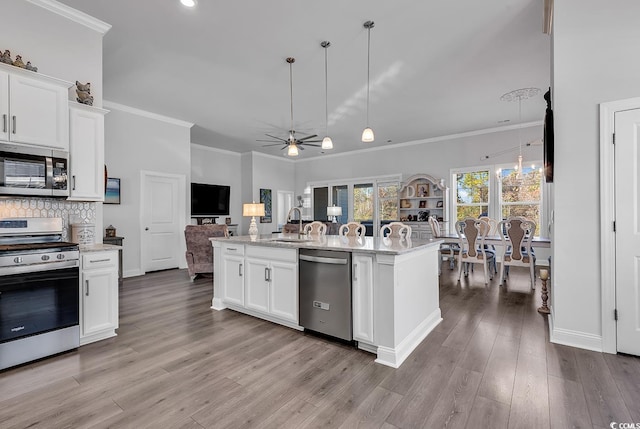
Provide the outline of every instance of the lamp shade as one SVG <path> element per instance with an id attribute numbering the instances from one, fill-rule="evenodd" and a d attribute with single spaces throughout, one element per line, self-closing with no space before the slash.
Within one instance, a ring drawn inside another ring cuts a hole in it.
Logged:
<path id="1" fill-rule="evenodd" d="M 321 144 L 321 148 L 324 149 L 332 149 L 333 147 L 333 143 L 330 137 L 329 136 L 325 136 L 327 137 L 324 137 Z"/>
<path id="2" fill-rule="evenodd" d="M 374 133 L 372 129 L 368 127 L 364 129 L 362 135 L 362 141 L 365 142 L 373 142 L 374 140 Z"/>
<path id="3" fill-rule="evenodd" d="M 327 216 L 341 216 L 342 214 L 342 207 L 340 206 L 330 206 L 328 207 L 327 208 Z"/>
<path id="4" fill-rule="evenodd" d="M 243 216 L 252 216 L 250 217 L 259 216 L 265 216 L 265 211 L 264 204 L 262 203 L 257 203 L 253 202 L 255 203 L 247 203 L 243 204 Z"/>
<path id="5" fill-rule="evenodd" d="M 288 153 L 287 151 L 288 156 L 298 156 L 299 152 L 298 151 L 297 145 L 295 143 L 291 143 L 288 148 Z"/>

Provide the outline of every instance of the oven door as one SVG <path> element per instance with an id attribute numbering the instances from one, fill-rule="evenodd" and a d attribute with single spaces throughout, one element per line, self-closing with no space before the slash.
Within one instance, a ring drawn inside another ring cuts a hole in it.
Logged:
<path id="1" fill-rule="evenodd" d="M 25 337 L 79 325 L 79 267 L 55 270 L 0 276 L 0 344 Z"/>

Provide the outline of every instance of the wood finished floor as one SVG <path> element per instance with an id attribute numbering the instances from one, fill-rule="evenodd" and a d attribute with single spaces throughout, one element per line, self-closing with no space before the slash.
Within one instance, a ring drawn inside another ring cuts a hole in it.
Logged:
<path id="1" fill-rule="evenodd" d="M 455 273 L 443 267 L 439 296 L 444 320 L 421 344 L 398 370 L 375 364 L 372 354 L 227 310 L 211 311 L 211 279 L 200 279 L 190 284 L 186 270 L 173 270 L 125 280 L 120 299 L 120 335 L 68 353 L 0 372 L 0 428 L 70 428 L 93 427 L 132 428 L 356 428 L 608 428 L 611 422 L 640 422 L 640 358 L 586 351 L 549 343 L 547 319 L 538 313 L 540 280 L 535 294 L 529 294 L 526 270 L 512 269 L 508 288 L 497 287 L 497 279 L 485 288 L 481 269 L 457 285 Z"/>

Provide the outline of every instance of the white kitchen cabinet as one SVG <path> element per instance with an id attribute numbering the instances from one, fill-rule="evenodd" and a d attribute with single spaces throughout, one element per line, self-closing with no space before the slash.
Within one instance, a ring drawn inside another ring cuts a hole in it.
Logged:
<path id="1" fill-rule="evenodd" d="M 374 340 L 374 259 L 373 255 L 353 253 L 352 260 L 352 298 L 353 336 L 355 340 L 373 344 Z"/>
<path id="2" fill-rule="evenodd" d="M 278 249 L 250 246 L 247 250 L 246 261 L 247 273 L 245 286 L 246 294 L 246 308 L 262 312 L 280 319 L 298 323 L 298 287 L 297 264 L 297 252 L 293 249 Z"/>
<path id="3" fill-rule="evenodd" d="M 68 90 L 73 84 L 61 80 L 0 63 L 0 139 L 4 141 L 68 151 L 69 147 L 69 129 Z"/>
<path id="4" fill-rule="evenodd" d="M 69 200 L 82 201 L 103 201 L 105 192 L 104 163 L 104 115 L 109 111 L 69 101 L 69 122 L 70 126 L 69 167 L 70 183 Z"/>
<path id="5" fill-rule="evenodd" d="M 104 251 L 88 252 L 82 255 L 81 263 L 80 314 L 80 344 L 85 344 L 111 337 L 116 335 L 115 331 L 118 327 L 118 252 L 114 250 Z"/>
<path id="6" fill-rule="evenodd" d="M 233 304 L 241 306 L 245 306 L 244 279 L 245 270 L 244 257 L 244 246 L 235 244 L 222 246 L 222 295 L 221 300 L 226 303 Z"/>
<path id="7" fill-rule="evenodd" d="M 247 257 L 246 260 L 246 307 L 253 310 L 261 311 L 267 313 L 269 312 L 269 272 L 270 266 L 269 262 L 265 260 Z"/>

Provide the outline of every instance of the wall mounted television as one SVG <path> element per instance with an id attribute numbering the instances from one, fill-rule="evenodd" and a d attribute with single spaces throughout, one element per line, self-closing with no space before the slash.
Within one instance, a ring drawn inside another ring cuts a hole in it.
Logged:
<path id="1" fill-rule="evenodd" d="M 230 186 L 222 185 L 213 185 L 209 184 L 191 183 L 191 217 L 209 217 L 223 215 L 229 215 Z"/>

